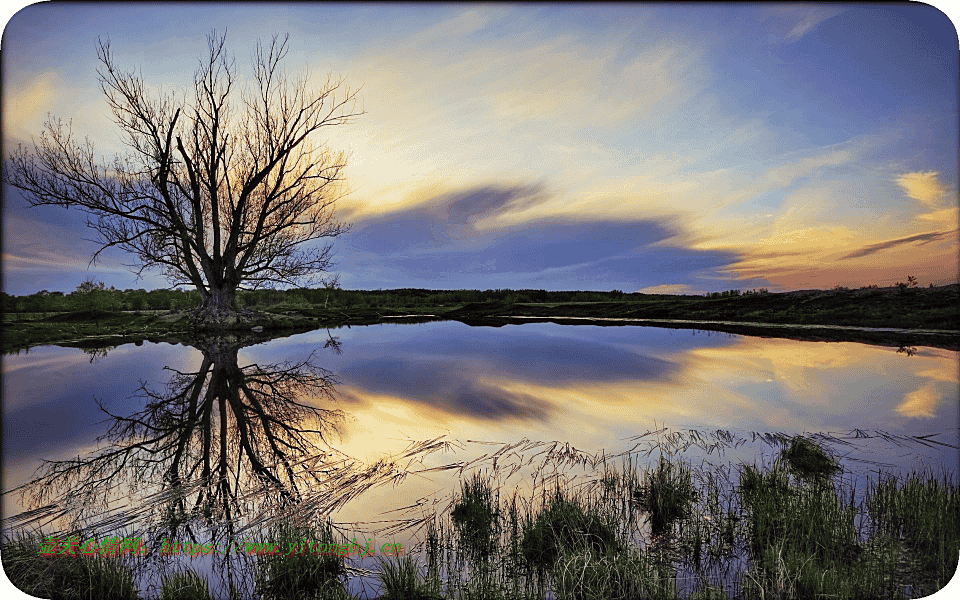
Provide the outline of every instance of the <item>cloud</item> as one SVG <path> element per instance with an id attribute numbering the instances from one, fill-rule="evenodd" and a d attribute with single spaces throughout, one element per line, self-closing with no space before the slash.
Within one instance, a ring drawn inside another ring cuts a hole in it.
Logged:
<path id="1" fill-rule="evenodd" d="M 705 292 L 686 284 L 663 284 L 659 285 L 646 287 L 636 290 L 638 293 L 651 294 L 687 295 L 699 295 Z"/>
<path id="2" fill-rule="evenodd" d="M 807 4 L 803 5 L 780 5 L 766 7 L 762 14 L 764 23 L 770 31 L 770 40 L 791 44 L 796 42 L 812 31 L 823 22 L 841 13 L 843 9 L 835 6 L 825 5 Z"/>
<path id="3" fill-rule="evenodd" d="M 409 209 L 360 221 L 352 232 L 344 237 L 346 272 L 353 276 L 363 272 L 380 274 L 388 273 L 406 285 L 434 287 L 451 277 L 459 279 L 461 287 L 497 288 L 501 287 L 557 289 L 633 289 L 642 284 L 675 283 L 692 272 L 718 270 L 737 258 L 731 253 L 657 245 L 677 234 L 673 218 L 647 218 L 613 222 L 586 212 L 585 222 L 561 216 L 503 226 L 500 216 L 550 201 L 550 196 L 539 186 L 502 186 L 490 185 L 447 193 Z"/>
<path id="4" fill-rule="evenodd" d="M 680 367 L 674 362 L 603 342 L 586 339 L 574 339 L 526 331 L 498 333 L 496 352 L 490 352 L 489 337 L 479 332 L 443 340 L 437 351 L 420 339 L 414 339 L 392 346 L 394 354 L 370 357 L 350 363 L 337 372 L 345 385 L 361 396 L 372 394 L 406 399 L 425 404 L 452 415 L 473 417 L 497 421 L 512 419 L 546 421 L 558 410 L 554 403 L 541 396 L 520 391 L 526 385 L 536 385 L 545 380 L 571 389 L 597 382 L 633 381 L 664 382 L 676 375 Z"/>
<path id="5" fill-rule="evenodd" d="M 908 417 L 917 418 L 932 418 L 936 417 L 936 408 L 940 398 L 933 384 L 929 384 L 924 387 L 910 393 L 905 396 L 903 402 L 895 409 L 901 414 Z"/>
<path id="6" fill-rule="evenodd" d="M 949 193 L 939 180 L 939 173 L 935 171 L 927 172 L 912 172 L 903 174 L 896 178 L 896 182 L 903 190 L 906 195 L 927 207 L 935 208 L 943 205 Z"/>
<path id="7" fill-rule="evenodd" d="M 4 130 L 5 136 L 9 133 L 28 139 L 37 133 L 37 129 L 45 116 L 56 104 L 62 85 L 60 76 L 54 72 L 45 72 L 37 75 L 21 86 L 10 87 L 10 93 L 4 95 Z"/>
<path id="8" fill-rule="evenodd" d="M 957 233 L 956 231 L 950 231 L 946 232 L 933 232 L 918 234 L 897 239 L 882 242 L 866 246 L 841 258 L 845 259 L 858 258 L 906 244 L 911 244 L 924 245 L 939 240 L 946 239 L 950 236 Z"/>

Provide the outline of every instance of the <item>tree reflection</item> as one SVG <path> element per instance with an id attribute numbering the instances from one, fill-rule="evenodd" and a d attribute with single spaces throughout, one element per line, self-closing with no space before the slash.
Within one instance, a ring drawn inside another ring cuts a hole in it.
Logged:
<path id="1" fill-rule="evenodd" d="M 323 528 L 335 511 L 375 486 L 398 483 L 410 474 L 437 470 L 422 463 L 427 454 L 449 450 L 451 444 L 442 437 L 411 443 L 406 449 L 368 465 L 336 449 L 330 436 L 338 434 L 346 415 L 332 406 L 337 382 L 332 373 L 317 365 L 319 348 L 301 361 L 240 366 L 238 353 L 242 348 L 269 340 L 263 333 L 254 337 L 210 336 L 189 343 L 203 355 L 196 370 L 184 371 L 169 365 L 163 369 L 172 373 L 161 390 L 141 381 L 135 395 L 140 409 L 128 415 L 97 402 L 110 424 L 106 433 L 96 440 L 99 448 L 82 457 L 45 462 L 32 481 L 9 492 L 18 491 L 29 510 L 5 520 L 5 529 L 42 530 L 45 536 L 83 535 L 85 539 L 132 535 L 142 539 L 146 552 L 144 576 L 154 577 L 177 567 L 168 550 L 180 543 L 216 547 L 212 557 L 226 592 L 250 585 L 251 569 L 238 568 L 237 561 L 255 560 L 246 553 L 244 541 L 262 542 L 278 526 Z M 340 354 L 341 342 L 329 333 L 322 348 Z"/>
<path id="2" fill-rule="evenodd" d="M 191 345 L 203 354 L 198 370 L 187 372 L 165 366 L 172 374 L 163 390 L 155 390 L 142 381 L 136 395 L 143 400 L 143 409 L 130 415 L 115 414 L 98 402 L 112 426 L 98 441 L 101 448 L 83 458 L 45 462 L 35 479 L 21 489 L 21 493 L 42 508 L 21 516 L 21 521 L 36 525 L 62 518 L 70 520 L 71 528 L 95 521 L 99 528 L 132 525 L 142 532 L 148 524 L 154 542 L 183 533 L 194 539 L 197 523 L 232 535 L 237 519 L 295 505 L 303 500 L 305 487 L 322 485 L 324 469 L 314 469 L 317 463 L 336 454 L 327 441 L 343 421 L 343 412 L 328 406 L 334 398 L 336 381 L 331 373 L 317 365 L 315 352 L 300 362 L 239 366 L 238 350 L 263 340 L 220 336 L 195 340 Z M 125 500 L 126 507 L 117 512 L 117 502 Z"/>

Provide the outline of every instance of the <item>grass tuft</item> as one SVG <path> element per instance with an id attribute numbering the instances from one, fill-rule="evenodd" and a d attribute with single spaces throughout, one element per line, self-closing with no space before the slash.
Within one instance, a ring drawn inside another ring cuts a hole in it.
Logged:
<path id="1" fill-rule="evenodd" d="M 329 600 L 349 598 L 344 585 L 346 570 L 343 557 L 335 552 L 312 552 L 315 543 L 319 547 L 336 544 L 332 528 L 329 523 L 319 528 L 297 526 L 284 521 L 270 529 L 269 539 L 274 540 L 275 551 L 262 553 L 257 556 L 256 590 L 259 597 L 269 600 L 285 600 L 289 598 L 305 598 Z M 290 547 L 300 549 L 290 553 Z"/>
<path id="2" fill-rule="evenodd" d="M 138 598 L 132 570 L 115 558 L 99 556 L 45 556 L 41 554 L 41 535 L 18 532 L 12 540 L 5 541 L 2 548 L 2 565 L 7 576 L 16 587 L 30 595 L 53 600 L 134 600 Z M 82 534 L 77 534 L 76 538 L 83 539 Z"/>
<path id="3" fill-rule="evenodd" d="M 791 439 L 790 446 L 782 451 L 781 455 L 788 465 L 792 472 L 803 478 L 810 479 L 819 479 L 830 478 L 840 469 L 835 460 L 821 447 L 809 439 L 802 436 L 797 436 Z"/>
<path id="4" fill-rule="evenodd" d="M 416 559 L 411 555 L 406 555 L 394 561 L 380 559 L 381 570 L 379 576 L 383 593 L 380 597 L 381 600 L 442 600 L 443 596 L 433 585 L 421 576 Z"/>
<path id="5" fill-rule="evenodd" d="M 170 576 L 163 580 L 160 592 L 159 600 L 212 600 L 207 583 L 202 577 L 192 570 L 186 570 Z"/>
<path id="6" fill-rule="evenodd" d="M 522 533 L 520 549 L 528 564 L 538 569 L 549 569 L 555 564 L 565 549 L 577 548 L 583 551 L 591 551 L 602 555 L 622 551 L 622 546 L 617 538 L 615 522 L 608 513 L 594 507 L 586 508 L 577 498 L 565 496 L 561 491 L 557 490 L 550 504 L 533 519 L 528 521 Z"/>
<path id="7" fill-rule="evenodd" d="M 659 536 L 665 533 L 672 524 L 689 516 L 693 504 L 699 496 L 692 483 L 691 470 L 684 463 L 674 464 L 661 456 L 657 468 L 645 476 L 643 485 L 633 495 L 640 509 L 648 513 L 653 536 Z"/>

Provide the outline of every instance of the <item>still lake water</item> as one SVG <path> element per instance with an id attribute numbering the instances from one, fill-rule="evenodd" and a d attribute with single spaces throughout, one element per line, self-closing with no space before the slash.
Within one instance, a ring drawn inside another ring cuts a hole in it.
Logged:
<path id="1" fill-rule="evenodd" d="M 187 455 L 205 448 L 217 472 L 219 431 L 227 432 L 226 461 L 242 503 L 245 484 L 272 485 L 276 495 L 296 488 L 316 512 L 333 506 L 332 520 L 363 530 L 445 507 L 461 476 L 476 470 L 509 470 L 519 489 L 527 467 L 581 455 L 619 455 L 653 440 L 700 440 L 687 449 L 696 460 L 751 461 L 772 457 L 776 450 L 753 433 L 823 434 L 848 467 L 906 473 L 915 470 L 958 471 L 958 351 L 921 346 L 909 354 L 893 348 L 841 342 L 811 342 L 652 327 L 533 324 L 475 328 L 456 322 L 365 326 L 316 331 L 232 349 L 160 344 L 124 345 L 96 355 L 79 349 L 45 346 L 3 358 L 5 492 L 31 480 L 42 461 L 61 461 L 121 447 L 97 441 L 111 426 L 97 402 L 115 416 L 130 417 L 152 406 L 153 430 L 141 430 L 121 444 L 129 448 L 157 433 L 153 450 L 163 447 L 171 458 L 185 439 Z M 114 493 L 109 514 L 126 514 L 125 527 L 146 531 L 158 518 L 143 507 L 145 494 L 162 492 L 165 463 L 155 476 L 95 484 Z M 36 507 L 9 493 L 2 504 L 5 518 Z M 447 445 L 402 457 L 414 442 L 439 439 Z M 190 479 L 189 463 L 202 470 L 203 458 L 181 461 L 183 482 Z M 295 409 L 293 402 L 330 411 L 321 417 Z M 238 428 L 219 411 L 259 424 Z M 401 531 L 374 538 L 410 542 Z M 349 481 L 350 494 L 335 490 L 338 481 Z M 397 469 L 422 472 L 414 477 L 397 477 Z M 302 464 L 304 449 L 320 459 Z M 256 519 L 260 508 L 247 508 L 246 517 Z M 263 432 L 272 427 L 274 443 Z"/>

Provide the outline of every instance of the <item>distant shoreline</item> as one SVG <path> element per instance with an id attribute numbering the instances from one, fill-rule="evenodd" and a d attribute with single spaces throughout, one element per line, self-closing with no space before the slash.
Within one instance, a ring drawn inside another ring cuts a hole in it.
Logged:
<path id="1" fill-rule="evenodd" d="M 655 326 L 679 329 L 699 329 L 758 336 L 829 341 L 850 341 L 893 346 L 925 345 L 960 350 L 960 284 L 931 288 L 864 288 L 857 290 L 808 290 L 780 293 L 715 294 L 711 297 L 634 294 L 619 292 L 545 292 L 541 290 L 436 291 L 407 289 L 368 291 L 332 290 L 301 290 L 240 292 L 246 304 L 239 322 L 224 330 L 232 332 L 265 332 L 264 339 L 318 329 L 409 320 L 427 321 L 454 320 L 473 325 L 498 326 L 510 324 L 547 321 L 566 324 Z M 197 330 L 191 320 L 189 305 L 173 310 L 130 310 L 122 303 L 125 291 L 104 292 L 105 304 L 114 293 L 113 310 L 92 309 L 56 312 L 4 312 L 3 352 L 8 353 L 43 344 L 83 347 L 102 347 L 147 341 L 180 341 L 211 333 Z M 550 301 L 572 296 L 584 299 L 579 301 Z M 257 293 L 272 300 L 269 304 L 259 299 Z"/>

